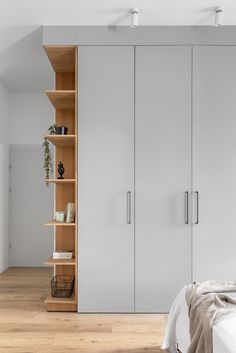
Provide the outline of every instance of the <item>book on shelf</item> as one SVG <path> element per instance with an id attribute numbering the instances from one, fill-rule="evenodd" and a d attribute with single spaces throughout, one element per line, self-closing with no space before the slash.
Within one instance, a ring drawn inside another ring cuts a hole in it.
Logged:
<path id="1" fill-rule="evenodd" d="M 54 251 L 53 254 L 53 259 L 72 259 L 73 255 L 73 251 L 69 250 L 62 250 L 58 251 Z"/>

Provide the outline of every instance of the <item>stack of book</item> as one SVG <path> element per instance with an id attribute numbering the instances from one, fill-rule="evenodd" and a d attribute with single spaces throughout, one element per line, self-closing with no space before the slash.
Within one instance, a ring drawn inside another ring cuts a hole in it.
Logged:
<path id="1" fill-rule="evenodd" d="M 58 251 L 54 251 L 53 254 L 53 259 L 72 259 L 73 255 L 73 251 L 71 250 L 62 250 Z"/>

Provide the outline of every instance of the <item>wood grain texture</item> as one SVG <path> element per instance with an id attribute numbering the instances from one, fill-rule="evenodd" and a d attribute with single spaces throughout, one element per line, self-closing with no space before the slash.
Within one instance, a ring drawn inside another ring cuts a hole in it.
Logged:
<path id="1" fill-rule="evenodd" d="M 62 110 L 73 110 L 75 106 L 75 91 L 73 90 L 46 90 L 45 93 L 51 102 L 55 109 Z"/>
<path id="2" fill-rule="evenodd" d="M 44 47 L 55 73 L 74 73 L 75 71 L 75 55 L 76 47 L 74 46 L 44 46 Z"/>
<path id="3" fill-rule="evenodd" d="M 148 314 L 87 314 L 46 312 L 44 301 L 48 294 L 49 284 L 52 272 L 49 268 L 11 268 L 0 275 L 0 353 L 63 353 L 67 352 L 74 353 L 161 353 L 160 347 L 162 343 L 166 321 L 166 315 Z"/>
<path id="4" fill-rule="evenodd" d="M 57 90 L 68 90 L 75 89 L 75 74 L 73 73 L 56 73 L 55 78 L 55 86 Z"/>
<path id="5" fill-rule="evenodd" d="M 45 226 L 55 226 L 59 227 L 58 226 L 62 227 L 67 226 L 65 227 L 70 226 L 75 226 L 75 223 L 68 223 L 58 222 L 54 220 L 52 220 L 47 223 L 45 223 Z"/>
<path id="6" fill-rule="evenodd" d="M 75 145 L 75 135 L 46 135 L 47 139 L 53 144 L 57 147 L 70 147 Z M 66 125 L 65 123 L 64 125 Z"/>
<path id="7" fill-rule="evenodd" d="M 49 257 L 48 260 L 45 261 L 45 265 L 51 266 L 56 265 L 65 265 L 63 266 L 75 265 L 75 258 L 69 259 L 53 259 L 53 257 Z"/>
<path id="8" fill-rule="evenodd" d="M 74 109 L 72 110 L 56 110 L 55 113 L 55 122 L 57 126 L 64 126 L 68 127 L 68 135 L 74 135 L 75 133 L 75 116 L 78 116 L 75 114 L 75 110 Z M 77 101 L 77 96 L 76 99 Z"/>
<path id="9" fill-rule="evenodd" d="M 72 183 L 72 184 L 76 182 L 76 180 L 74 179 L 45 179 L 45 182 L 50 183 L 61 184 L 65 184 L 69 183 L 68 184 Z"/>

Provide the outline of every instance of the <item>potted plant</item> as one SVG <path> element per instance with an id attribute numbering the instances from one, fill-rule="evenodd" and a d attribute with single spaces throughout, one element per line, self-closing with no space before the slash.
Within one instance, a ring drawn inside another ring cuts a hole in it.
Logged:
<path id="1" fill-rule="evenodd" d="M 48 185 L 47 179 L 49 179 L 51 174 L 53 173 L 53 166 L 52 153 L 50 147 L 49 141 L 48 141 L 47 137 L 44 137 L 44 140 L 42 146 L 44 149 L 44 168 L 45 172 L 46 184 Z M 48 128 L 48 133 L 51 134 L 55 134 L 56 128 L 56 124 L 52 125 Z"/>

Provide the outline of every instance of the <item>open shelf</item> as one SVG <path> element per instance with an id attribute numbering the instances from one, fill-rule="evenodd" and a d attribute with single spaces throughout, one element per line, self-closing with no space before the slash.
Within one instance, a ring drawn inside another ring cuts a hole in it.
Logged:
<path id="1" fill-rule="evenodd" d="M 51 135 L 46 135 L 46 138 L 53 144 L 58 147 L 70 147 L 75 145 L 75 135 L 63 135 L 49 134 Z"/>
<path id="2" fill-rule="evenodd" d="M 45 49 L 52 66 L 55 73 L 74 73 L 75 71 L 75 47 L 73 46 L 45 46 Z"/>
<path id="3" fill-rule="evenodd" d="M 76 182 L 76 180 L 74 179 L 46 179 L 44 180 L 48 183 L 63 184 L 72 184 Z"/>
<path id="4" fill-rule="evenodd" d="M 75 90 L 46 90 L 45 93 L 51 102 L 55 109 L 60 110 L 74 110 L 75 108 Z"/>
<path id="5" fill-rule="evenodd" d="M 49 257 L 49 258 L 45 263 L 45 265 L 51 265 L 49 266 L 58 265 L 74 265 L 76 264 L 75 259 L 76 258 L 68 259 L 53 259 L 53 257 Z"/>
<path id="6" fill-rule="evenodd" d="M 52 304 L 50 303 L 54 304 L 54 303 L 58 304 L 62 303 L 63 304 L 76 304 L 76 303 L 74 292 L 70 298 L 62 298 L 52 297 L 52 296 L 50 293 L 45 300 L 46 305 L 47 304 Z"/>
<path id="7" fill-rule="evenodd" d="M 54 220 L 52 220 L 50 221 L 44 225 L 47 226 L 74 226 L 76 225 L 75 221 L 74 223 L 58 222 Z"/>

